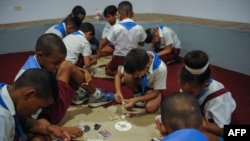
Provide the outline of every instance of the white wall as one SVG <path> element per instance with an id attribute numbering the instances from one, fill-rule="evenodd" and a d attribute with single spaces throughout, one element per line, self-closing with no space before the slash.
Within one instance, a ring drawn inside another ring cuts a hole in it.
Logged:
<path id="1" fill-rule="evenodd" d="M 117 5 L 121 0 L 40 0 L 42 1 L 36 0 L 0 0 L 0 24 L 13 23 L 17 22 L 32 21 L 50 19 L 63 18 L 71 12 L 72 8 L 76 5 L 80 5 L 84 7 L 86 11 L 87 15 L 93 15 L 96 8 L 97 9 L 103 9 L 108 5 L 112 4 Z M 142 5 L 142 1 L 140 0 L 131 0 L 132 5 L 133 3 L 134 12 L 137 13 L 152 13 L 152 0 L 147 0 L 143 1 L 143 7 Z M 21 10 L 14 10 L 17 6 L 21 7 Z"/>
<path id="2" fill-rule="evenodd" d="M 153 0 L 155 1 L 153 5 L 153 12 L 156 13 L 164 13 L 168 14 L 184 16 L 201 18 L 206 19 L 211 19 L 215 20 L 228 21 L 244 23 L 250 23 L 250 0 Z"/>
<path id="3" fill-rule="evenodd" d="M 250 0 L 130 0 L 134 7 L 135 13 L 163 13 L 175 15 L 194 17 L 208 19 L 246 23 L 250 23 Z M 88 15 L 93 15 L 93 13 L 96 8 L 103 9 L 109 4 L 113 4 L 117 5 L 121 0 L 39 0 L 0 0 L 0 24 L 13 23 L 17 22 L 32 21 L 48 19 L 63 18 L 70 13 L 71 9 L 76 5 L 82 5 L 86 10 Z M 15 11 L 15 7 L 17 8 Z"/>

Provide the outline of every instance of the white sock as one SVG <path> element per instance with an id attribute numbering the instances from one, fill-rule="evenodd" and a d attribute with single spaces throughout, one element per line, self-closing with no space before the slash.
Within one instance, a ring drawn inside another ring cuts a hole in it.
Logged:
<path id="1" fill-rule="evenodd" d="M 96 91 L 92 94 L 95 98 L 99 98 L 101 95 L 100 96 L 101 92 L 100 90 L 96 88 Z"/>

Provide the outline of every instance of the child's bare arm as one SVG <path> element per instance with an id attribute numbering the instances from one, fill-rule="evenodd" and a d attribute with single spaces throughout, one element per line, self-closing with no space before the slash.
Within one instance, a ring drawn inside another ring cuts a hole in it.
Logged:
<path id="1" fill-rule="evenodd" d="M 165 49 L 159 52 L 158 53 L 159 56 L 165 55 L 171 53 L 172 49 L 172 44 L 169 45 L 164 48 Z"/>
<path id="2" fill-rule="evenodd" d="M 224 131 L 223 128 L 221 128 L 216 124 L 212 122 L 207 122 L 209 123 L 205 126 L 205 130 L 219 136 L 223 136 L 224 135 Z"/>
<path id="3" fill-rule="evenodd" d="M 106 38 L 102 38 L 99 45 L 99 48 L 95 57 L 97 58 L 95 59 L 99 59 L 99 58 L 101 54 L 101 50 L 109 43 L 109 40 L 105 37 Z"/>
<path id="4" fill-rule="evenodd" d="M 115 76 L 115 91 L 116 89 L 115 96 L 115 100 L 119 103 L 121 103 L 123 99 L 123 96 L 121 90 L 121 78 L 124 76 L 123 73 L 122 73 L 119 71 L 118 71 Z"/>

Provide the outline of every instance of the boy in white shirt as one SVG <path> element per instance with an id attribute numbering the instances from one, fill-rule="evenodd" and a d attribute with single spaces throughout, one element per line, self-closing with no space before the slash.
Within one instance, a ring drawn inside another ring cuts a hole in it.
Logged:
<path id="1" fill-rule="evenodd" d="M 92 24 L 88 22 L 83 22 L 85 23 L 82 23 L 79 30 L 67 36 L 63 39 L 63 41 L 67 49 L 67 53 L 66 60 L 67 60 L 80 67 L 84 67 L 87 68 L 97 63 L 96 59 L 92 58 L 91 57 L 92 54 L 90 42 L 89 41 L 93 38 L 95 34 L 95 30 L 93 25 Z"/>
<path id="2" fill-rule="evenodd" d="M 98 59 L 101 55 L 101 51 L 109 42 L 113 44 L 115 49 L 114 50 L 112 59 L 107 65 L 105 69 L 107 75 L 114 76 L 116 73 L 119 65 L 123 65 L 125 57 L 129 51 L 135 48 L 137 48 L 138 45 L 143 46 L 147 35 L 146 34 L 142 26 L 137 24 L 131 18 L 134 16 L 132 4 L 128 1 L 123 1 L 119 3 L 118 8 L 118 16 L 120 20 L 120 23 L 114 25 L 111 29 L 109 33 L 100 43 L 99 50 L 96 56 Z"/>

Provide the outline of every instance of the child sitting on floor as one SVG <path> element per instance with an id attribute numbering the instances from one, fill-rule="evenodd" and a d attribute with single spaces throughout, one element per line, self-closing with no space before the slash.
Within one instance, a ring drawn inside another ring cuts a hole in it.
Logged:
<path id="1" fill-rule="evenodd" d="M 94 26 L 90 23 L 89 22 L 85 22 L 83 23 L 82 23 L 78 31 L 74 32 L 63 39 L 63 41 L 67 49 L 67 53 L 66 60 L 67 60 L 80 67 L 88 68 L 89 67 L 97 63 L 97 60 L 90 56 L 92 55 L 91 46 L 89 42 L 95 35 L 95 30 Z"/>
<path id="2" fill-rule="evenodd" d="M 42 109 L 42 112 L 38 115 L 40 119 L 44 121 L 44 123 L 48 122 L 53 124 L 57 124 L 64 116 L 66 114 L 67 110 L 71 103 L 76 90 L 81 87 L 87 91 L 89 95 L 89 100 L 88 105 L 91 107 L 96 107 L 104 105 L 113 101 L 113 93 L 108 93 L 103 90 L 95 88 L 91 83 L 91 78 L 89 73 L 85 69 L 81 69 L 75 65 L 70 62 L 65 60 L 67 50 L 61 38 L 56 35 L 52 33 L 48 33 L 40 36 L 37 41 L 35 49 L 35 55 L 29 57 L 28 59 L 20 70 L 16 77 L 17 78 L 25 71 L 31 68 L 36 68 L 47 69 L 55 74 L 58 81 L 59 91 L 59 96 L 58 100 L 48 107 Z M 66 130 L 70 133 L 72 137 L 77 137 L 80 135 L 82 135 L 78 128 L 69 128 L 61 127 Z"/>
<path id="3" fill-rule="evenodd" d="M 119 69 L 115 77 L 115 87 L 116 91 L 115 95 L 115 99 L 118 103 L 122 102 L 124 107 L 128 109 L 132 108 L 133 106 L 144 107 L 147 112 L 151 113 L 155 112 L 159 109 L 161 100 L 161 92 L 166 89 L 167 73 L 167 68 L 165 64 L 159 57 L 155 52 L 150 51 L 146 52 L 144 49 L 136 48 L 130 51 L 126 56 L 124 66 L 119 67 Z M 123 99 L 124 94 L 121 90 L 121 83 L 123 83 L 134 92 L 134 97 L 129 99 Z"/>
<path id="4" fill-rule="evenodd" d="M 102 38 L 101 40 L 108 36 L 109 33 L 113 25 L 118 24 L 119 22 L 118 18 L 117 17 L 117 7 L 114 5 L 110 5 L 108 6 L 104 9 L 103 14 L 105 18 L 108 23 L 105 26 L 102 33 Z M 114 45 L 113 45 L 110 43 L 108 44 L 104 47 L 102 49 L 100 52 L 101 52 L 100 57 L 105 56 L 112 55 L 114 50 Z"/>
<path id="5" fill-rule="evenodd" d="M 159 122 L 156 122 L 157 126 L 161 133 L 164 137 L 161 141 L 182 141 L 186 140 L 195 141 L 208 141 L 207 137 L 200 131 L 203 127 L 203 117 L 200 109 L 199 104 L 193 96 L 189 94 L 185 93 L 181 92 L 183 93 L 176 93 L 168 95 L 164 98 L 162 103 L 161 104 L 161 118 Z"/>
<path id="6" fill-rule="evenodd" d="M 111 60 L 107 65 L 105 69 L 106 74 L 111 76 L 115 76 L 117 69 L 119 65 L 123 65 L 125 57 L 130 50 L 136 48 L 137 48 L 138 45 L 142 46 L 144 45 L 144 41 L 146 38 L 146 34 L 142 26 L 141 26 L 137 24 L 131 18 L 134 16 L 132 4 L 128 1 L 123 1 L 119 3 L 118 8 L 118 16 L 120 20 L 121 21 L 117 24 L 113 25 L 109 33 L 106 37 L 102 39 L 100 43 L 99 48 L 97 55 L 96 54 L 97 60 L 101 55 L 101 50 L 110 42 L 113 46 L 114 44 L 114 49 L 113 56 Z"/>
<path id="7" fill-rule="evenodd" d="M 232 96 L 231 92 L 226 89 L 223 84 L 213 79 L 211 75 L 211 70 L 209 66 L 209 60 L 208 55 L 204 52 L 200 50 L 195 50 L 187 53 L 184 57 L 184 66 L 181 68 L 179 76 L 179 85 L 182 91 L 189 93 L 195 96 L 199 103 L 203 114 L 209 120 L 209 124 L 205 127 L 206 131 L 218 136 L 223 137 L 224 133 L 223 129 L 224 125 L 228 125 L 231 123 L 237 123 L 237 117 L 235 116 L 236 102 Z"/>
<path id="8" fill-rule="evenodd" d="M 179 40 L 177 35 L 171 28 L 161 25 L 160 26 L 153 28 L 149 28 L 146 30 L 147 36 L 145 43 L 151 43 L 150 51 L 151 50 L 153 50 L 157 52 L 160 57 L 167 65 L 178 61 L 179 60 L 180 48 L 180 40 Z"/>
<path id="9" fill-rule="evenodd" d="M 69 17 L 67 18 L 62 22 L 54 25 L 49 28 L 45 33 L 53 33 L 57 35 L 58 36 L 63 39 L 66 35 L 71 34 L 73 32 L 77 31 L 79 28 L 82 22 L 81 21 L 78 17 Z"/>
<path id="10" fill-rule="evenodd" d="M 42 69 L 29 69 L 22 74 L 14 83 L 10 85 L 2 83 L 0 83 L 0 132 L 1 130 L 0 137 L 0 141 L 10 141 L 17 140 L 24 141 L 29 139 L 25 134 L 25 132 L 34 132 L 39 133 L 42 135 L 53 136 L 55 137 L 49 140 L 60 138 L 64 139 L 66 138 L 70 139 L 68 133 L 62 131 L 55 126 L 41 124 L 39 121 L 29 118 L 31 114 L 36 112 L 40 108 L 44 108 L 48 106 L 58 99 L 58 88 L 57 81 L 54 75 L 50 72 L 46 70 Z"/>

